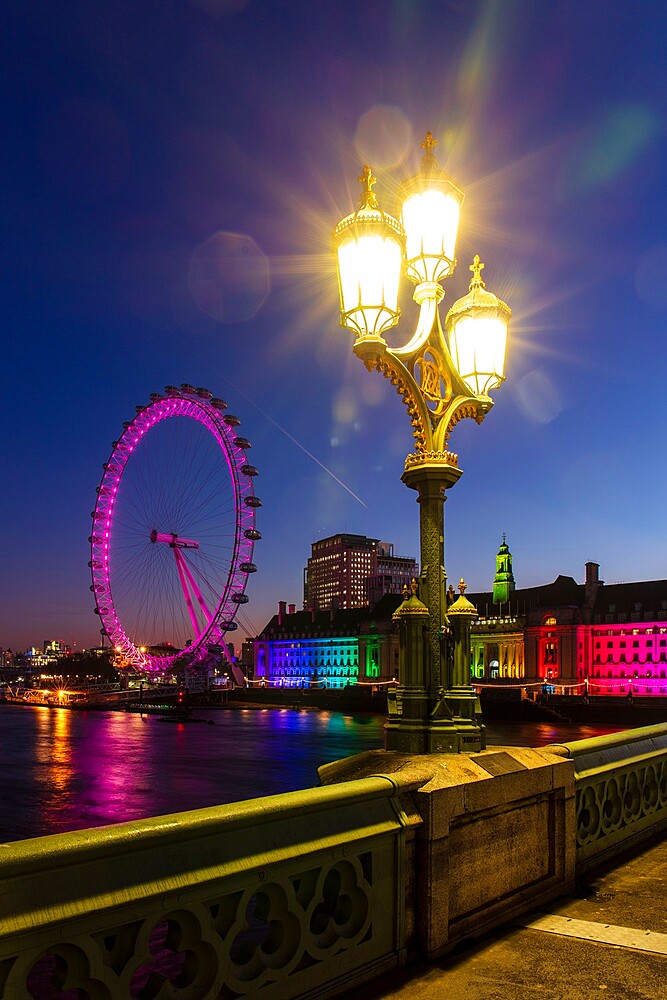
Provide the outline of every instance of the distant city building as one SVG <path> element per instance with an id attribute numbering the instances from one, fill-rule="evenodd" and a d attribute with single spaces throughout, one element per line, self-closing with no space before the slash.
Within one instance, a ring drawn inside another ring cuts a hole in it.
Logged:
<path id="1" fill-rule="evenodd" d="M 379 542 L 376 549 L 376 571 L 367 577 L 365 595 L 366 599 L 365 603 L 370 606 L 377 604 L 386 594 L 402 594 L 404 586 L 410 586 L 412 579 L 418 577 L 418 567 L 415 558 L 396 556 L 394 552 L 394 544 L 386 542 Z"/>
<path id="2" fill-rule="evenodd" d="M 304 606 L 310 610 L 360 608 L 376 603 L 387 593 L 401 594 L 404 584 L 418 574 L 415 559 L 395 556 L 393 544 L 364 536 L 343 533 L 328 537 L 313 543 L 310 557 L 304 573 Z"/>
<path id="3" fill-rule="evenodd" d="M 71 657 L 72 649 L 62 640 L 43 640 L 42 649 L 34 646 L 30 647 L 23 654 L 18 654 L 15 658 L 31 670 L 55 668 L 64 657 Z"/>
<path id="4" fill-rule="evenodd" d="M 241 660 L 240 665 L 244 675 L 246 678 L 253 679 L 254 675 L 254 648 L 252 640 L 247 639 L 242 643 L 241 650 Z"/>

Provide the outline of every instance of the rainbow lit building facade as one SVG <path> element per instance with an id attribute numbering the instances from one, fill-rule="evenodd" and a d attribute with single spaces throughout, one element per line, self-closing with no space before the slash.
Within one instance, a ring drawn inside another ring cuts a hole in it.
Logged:
<path id="1" fill-rule="evenodd" d="M 667 580 L 606 585 L 600 580 L 598 563 L 586 562 L 584 583 L 579 584 L 572 577 L 560 575 L 551 584 L 517 590 L 514 580 L 511 555 L 504 538 L 496 558 L 496 574 L 492 592 L 466 594 L 480 614 L 471 632 L 471 677 L 478 686 L 548 687 L 564 694 L 667 697 Z M 373 607 L 321 611 L 296 609 L 281 602 L 277 613 L 253 642 L 255 681 L 273 686 L 337 688 L 359 683 L 385 683 L 396 679 L 398 663 L 398 637 L 391 617 L 403 598 L 388 593 Z"/>
<path id="2" fill-rule="evenodd" d="M 280 602 L 278 614 L 273 617 L 259 636 L 253 640 L 254 654 L 254 681 L 272 686 L 340 688 L 359 683 L 378 683 L 395 679 L 398 667 L 398 637 L 393 628 L 391 615 L 402 599 L 394 595 L 388 595 L 373 607 L 322 611 L 308 610 L 297 611 L 294 606 Z"/>

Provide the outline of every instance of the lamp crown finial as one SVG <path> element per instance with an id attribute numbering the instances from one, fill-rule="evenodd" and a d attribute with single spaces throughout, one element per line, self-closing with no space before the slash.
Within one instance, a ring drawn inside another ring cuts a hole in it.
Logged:
<path id="1" fill-rule="evenodd" d="M 485 283 L 481 277 L 481 271 L 485 268 L 485 264 L 481 262 L 479 254 L 474 254 L 473 262 L 469 267 L 469 269 L 472 273 L 472 278 L 469 286 L 469 290 L 472 291 L 476 288 L 486 288 Z"/>
<path id="2" fill-rule="evenodd" d="M 418 585 L 416 580 L 413 576 L 410 587 L 413 596 L 417 596 Z"/>
<path id="3" fill-rule="evenodd" d="M 433 151 L 438 141 L 434 139 L 431 131 L 426 131 L 425 140 L 421 143 L 421 148 L 425 150 L 422 160 L 422 164 L 425 166 L 433 166 L 435 163 L 435 156 Z"/>
<path id="4" fill-rule="evenodd" d="M 459 584 L 458 588 L 461 595 L 462 596 L 463 596 L 467 588 L 467 586 L 463 578 L 461 578 Z"/>
<path id="5" fill-rule="evenodd" d="M 370 167 L 367 163 L 363 168 L 361 174 L 358 179 L 362 186 L 362 190 L 359 202 L 359 211 L 368 208 L 373 209 L 377 209 L 378 205 L 376 196 L 371 187 L 377 183 L 377 179 L 373 174 Z"/>

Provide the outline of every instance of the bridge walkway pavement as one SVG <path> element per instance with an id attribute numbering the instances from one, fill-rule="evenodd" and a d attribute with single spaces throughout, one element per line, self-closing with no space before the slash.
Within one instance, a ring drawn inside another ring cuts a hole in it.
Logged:
<path id="1" fill-rule="evenodd" d="M 348 995 L 348 1000 L 501 1000 L 667 1000 L 667 839 L 662 839 L 622 859 L 614 867 L 581 877 L 574 895 L 551 904 L 544 913 L 534 913 L 484 939 L 471 943 L 438 961 L 409 966 Z"/>

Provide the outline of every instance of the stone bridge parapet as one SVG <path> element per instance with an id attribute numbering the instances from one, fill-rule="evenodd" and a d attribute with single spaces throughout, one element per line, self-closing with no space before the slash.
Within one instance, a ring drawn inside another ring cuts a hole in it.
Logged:
<path id="1" fill-rule="evenodd" d="M 418 756 L 375 750 L 320 768 L 322 787 L 135 822 L 0 845 L 0 995 L 3 999 L 154 1000 L 171 996 L 191 1000 L 263 997 L 269 1000 L 339 996 L 414 957 L 437 958 L 465 938 L 477 936 L 571 891 L 577 874 L 667 826 L 667 726 L 656 727 L 539 749 L 504 747 L 471 754 Z"/>

